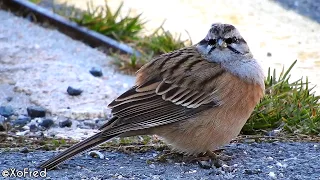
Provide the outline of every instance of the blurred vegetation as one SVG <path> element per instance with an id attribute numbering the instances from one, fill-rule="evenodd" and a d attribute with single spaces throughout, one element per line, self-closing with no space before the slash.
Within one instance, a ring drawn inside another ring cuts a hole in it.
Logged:
<path id="1" fill-rule="evenodd" d="M 43 0 L 28 0 L 31 2 L 37 4 L 38 4 Z"/>
<path id="2" fill-rule="evenodd" d="M 105 6 L 94 6 L 93 2 L 91 1 L 87 3 L 87 11 L 81 11 L 72 6 L 72 7 L 66 5 L 61 8 L 54 8 L 54 12 L 61 15 L 66 17 L 70 20 L 75 22 L 80 25 L 104 35 L 119 41 L 128 42 L 133 42 L 139 39 L 138 34 L 143 30 L 144 26 L 143 26 L 145 22 L 142 22 L 141 18 L 141 14 L 137 16 L 133 17 L 127 15 L 122 18 L 120 15 L 123 6 L 122 2 L 117 9 L 113 12 L 112 12 L 106 2 Z"/>
<path id="3" fill-rule="evenodd" d="M 265 82 L 266 88 L 266 92 L 264 97 L 256 107 L 254 111 L 242 130 L 241 134 L 272 134 L 272 129 L 287 134 L 301 134 L 318 135 L 320 132 L 320 118 L 319 101 L 320 97 L 315 95 L 312 88 L 309 87 L 309 83 L 307 78 L 294 81 L 290 81 L 290 72 L 296 63 L 296 61 L 286 70 L 282 70 L 278 76 L 275 70 L 271 72 L 270 67 Z M 104 6 L 95 7 L 91 1 L 86 11 L 80 11 L 73 7 L 59 8 L 54 9 L 55 12 L 81 25 L 122 42 L 129 44 L 142 53 L 141 57 L 126 55 L 120 55 L 116 52 L 110 52 L 114 57 L 116 65 L 122 70 L 128 73 L 134 72 L 155 56 L 188 46 L 192 44 L 191 40 L 187 41 L 181 40 L 180 36 L 176 37 L 168 31 L 164 30 L 163 24 L 151 34 L 146 36 L 142 35 L 144 28 L 145 21 L 141 20 L 141 14 L 131 17 L 128 15 L 120 16 L 123 5 L 122 3 L 113 13 L 106 1 Z M 130 139 L 121 139 L 121 143 L 126 144 L 131 140 Z"/>
<path id="4" fill-rule="evenodd" d="M 123 7 L 123 3 L 120 4 L 115 11 L 112 11 L 106 0 L 104 6 L 95 6 L 91 0 L 87 5 L 87 10 L 83 11 L 66 5 L 54 8 L 54 12 L 71 20 L 82 26 L 105 35 L 118 41 L 126 43 L 130 45 L 141 53 L 140 57 L 132 55 L 119 55 L 118 53 L 110 52 L 115 58 L 115 64 L 119 66 L 119 68 L 127 73 L 132 74 L 153 57 L 165 53 L 184 47 L 191 44 L 191 41 L 183 41 L 180 36 L 176 37 L 168 31 L 164 30 L 163 24 L 150 35 L 145 36 L 142 32 L 145 28 L 143 24 L 147 23 L 141 19 L 141 14 L 132 17 L 129 14 L 122 16 L 121 13 Z"/>

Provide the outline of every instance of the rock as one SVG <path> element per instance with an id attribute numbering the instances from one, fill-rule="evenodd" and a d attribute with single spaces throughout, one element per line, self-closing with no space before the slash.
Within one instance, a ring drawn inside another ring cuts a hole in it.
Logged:
<path id="1" fill-rule="evenodd" d="M 104 159 L 105 156 L 100 152 L 98 151 L 91 151 L 88 153 L 91 157 L 95 158 Z"/>
<path id="2" fill-rule="evenodd" d="M 73 122 L 69 119 L 66 119 L 66 120 L 59 122 L 59 126 L 62 128 L 67 127 L 71 127 L 72 123 Z"/>
<path id="3" fill-rule="evenodd" d="M 86 129 L 94 129 L 96 126 L 96 122 L 93 120 L 83 120 L 82 123 L 83 121 L 83 126 L 80 126 Z"/>
<path id="4" fill-rule="evenodd" d="M 271 57 L 272 55 L 269 51 L 267 54 L 268 57 Z"/>
<path id="5" fill-rule="evenodd" d="M 31 124 L 29 128 L 30 132 L 34 132 L 38 131 L 38 127 L 34 124 Z"/>
<path id="6" fill-rule="evenodd" d="M 67 88 L 67 93 L 72 96 L 76 96 L 80 95 L 83 91 L 81 89 L 77 89 L 70 86 Z"/>
<path id="7" fill-rule="evenodd" d="M 8 97 L 5 99 L 9 102 L 11 102 L 13 99 L 13 97 Z"/>
<path id="8" fill-rule="evenodd" d="M 0 106 L 0 115 L 4 116 L 5 117 L 9 117 L 15 114 L 14 113 L 14 112 L 12 107 L 10 106 Z"/>
<path id="9" fill-rule="evenodd" d="M 30 117 L 21 115 L 22 116 L 19 116 L 17 120 L 13 121 L 13 126 L 17 126 L 21 127 L 24 126 L 31 121 L 31 118 Z"/>
<path id="10" fill-rule="evenodd" d="M 204 169 L 208 169 L 212 168 L 212 163 L 209 161 L 198 161 L 199 166 Z"/>
<path id="11" fill-rule="evenodd" d="M 23 148 L 19 151 L 22 153 L 28 153 L 29 151 L 30 150 L 26 147 Z"/>
<path id="12" fill-rule="evenodd" d="M 26 19 L 31 22 L 37 22 L 37 18 L 35 17 L 36 16 L 31 13 L 28 13 L 25 18 Z"/>
<path id="13" fill-rule="evenodd" d="M 7 125 L 5 117 L 1 116 L 0 117 L 0 131 L 6 131 L 7 129 Z"/>
<path id="14" fill-rule="evenodd" d="M 39 125 L 48 129 L 49 128 L 54 125 L 54 121 L 51 119 L 45 119 L 40 123 L 39 124 Z"/>
<path id="15" fill-rule="evenodd" d="M 101 77 L 103 74 L 101 69 L 100 68 L 92 67 L 90 71 L 89 71 L 93 76 L 97 77 Z"/>
<path id="16" fill-rule="evenodd" d="M 234 168 L 231 166 L 229 166 L 225 164 L 222 165 L 222 170 L 226 172 L 230 173 L 234 171 Z"/>
<path id="17" fill-rule="evenodd" d="M 262 173 L 263 172 L 259 169 L 245 169 L 244 172 L 244 174 L 246 174 L 250 175 Z"/>
<path id="18" fill-rule="evenodd" d="M 31 106 L 27 108 L 28 115 L 32 118 L 39 117 L 45 117 L 46 113 L 46 109 L 42 107 L 38 106 Z"/>

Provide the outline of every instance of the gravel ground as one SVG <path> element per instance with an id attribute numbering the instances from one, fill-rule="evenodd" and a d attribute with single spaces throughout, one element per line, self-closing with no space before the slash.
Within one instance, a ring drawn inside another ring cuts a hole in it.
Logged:
<path id="1" fill-rule="evenodd" d="M 14 125 L 19 124 L 19 127 L 28 124 L 22 128 L 25 130 L 16 134 L 21 135 L 30 134 L 30 131 L 37 131 L 42 128 L 40 124 L 46 119 L 50 119 L 48 127 L 53 120 L 55 128 L 51 128 L 44 132 L 45 135 L 68 138 L 80 139 L 93 133 L 89 126 L 84 130 L 82 124 L 89 124 L 91 128 L 110 115 L 110 110 L 106 107 L 113 99 L 133 85 L 134 81 L 134 77 L 119 73 L 112 65 L 112 58 L 99 51 L 88 46 L 81 42 L 73 40 L 56 30 L 44 28 L 25 19 L 17 17 L 10 13 L 0 10 L 0 20 L 1 22 L 0 31 L 0 108 L 7 107 L 13 110 L 12 115 L 6 121 Z M 43 118 L 30 120 L 27 116 L 27 107 L 38 106 L 44 108 L 47 116 Z M 82 95 L 76 96 L 68 95 L 67 90 L 69 86 L 83 90 Z M 100 69 L 103 73 L 102 77 L 95 77 L 88 72 L 93 68 Z M 73 121 L 73 125 L 69 128 L 59 127 L 61 122 L 69 119 Z M 0 114 L 0 130 L 3 125 L 2 117 Z M 76 120 L 83 120 L 79 124 Z"/>
<path id="2" fill-rule="evenodd" d="M 0 30 L 0 85 L 0 105 L 11 105 L 17 113 L 26 113 L 26 107 L 31 104 L 41 106 L 46 109 L 48 114 L 81 120 L 86 119 L 100 118 L 105 116 L 107 111 L 106 107 L 119 93 L 123 92 L 131 86 L 134 81 L 134 77 L 117 73 L 115 69 L 111 67 L 112 58 L 95 49 L 91 48 L 79 41 L 75 41 L 55 30 L 43 28 L 38 25 L 4 11 L 0 11 L 0 19 L 1 23 Z M 68 85 L 83 90 L 82 96 L 71 96 L 67 94 Z M 93 67 L 101 68 L 104 76 L 97 78 L 90 74 L 89 71 Z M 10 96 L 14 97 L 8 104 L 6 98 Z M 16 98 L 21 95 L 23 98 Z"/>
<path id="3" fill-rule="evenodd" d="M 224 153 L 232 156 L 232 160 L 227 162 L 227 166 L 216 168 L 204 169 L 199 167 L 197 163 L 188 163 L 175 159 L 168 159 L 168 162 L 151 162 L 160 153 L 156 151 L 151 151 L 144 153 L 125 154 L 118 152 L 104 152 L 104 159 L 91 158 L 87 155 L 81 155 L 67 162 L 63 165 L 60 165 L 58 169 L 47 172 L 47 179 L 320 179 L 320 165 L 318 161 L 320 154 L 320 144 L 316 143 L 275 143 L 230 144 L 226 149 Z M 35 171 L 35 167 L 41 162 L 53 155 L 53 152 L 40 152 L 37 151 L 28 153 L 0 152 L 0 172 L 11 168 L 15 168 L 22 171 L 24 167 Z"/>

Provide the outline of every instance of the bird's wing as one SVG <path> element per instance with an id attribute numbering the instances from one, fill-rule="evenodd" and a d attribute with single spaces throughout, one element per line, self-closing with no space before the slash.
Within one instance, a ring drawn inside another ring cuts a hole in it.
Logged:
<path id="1" fill-rule="evenodd" d="M 159 126 L 187 119 L 195 115 L 200 112 L 216 106 L 220 105 L 218 89 L 222 85 L 218 79 L 224 77 L 225 70 L 218 64 L 207 62 L 194 48 L 190 48 L 163 55 L 148 64 L 139 71 L 137 76 L 138 78 L 136 85 L 109 104 L 112 109 L 113 118 L 99 129 L 106 130 L 104 135 L 108 136 L 134 130 L 144 129 Z"/>

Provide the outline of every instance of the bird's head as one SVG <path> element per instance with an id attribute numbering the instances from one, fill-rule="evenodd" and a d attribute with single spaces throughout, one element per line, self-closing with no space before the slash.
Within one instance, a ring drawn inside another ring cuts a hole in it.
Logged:
<path id="1" fill-rule="evenodd" d="M 225 62 L 237 60 L 248 59 L 252 58 L 252 55 L 246 42 L 242 37 L 238 31 L 234 26 L 229 24 L 225 24 L 215 23 L 211 27 L 208 33 L 204 39 L 199 42 L 196 46 L 201 53 L 206 56 L 209 61 L 218 62 Z"/>

